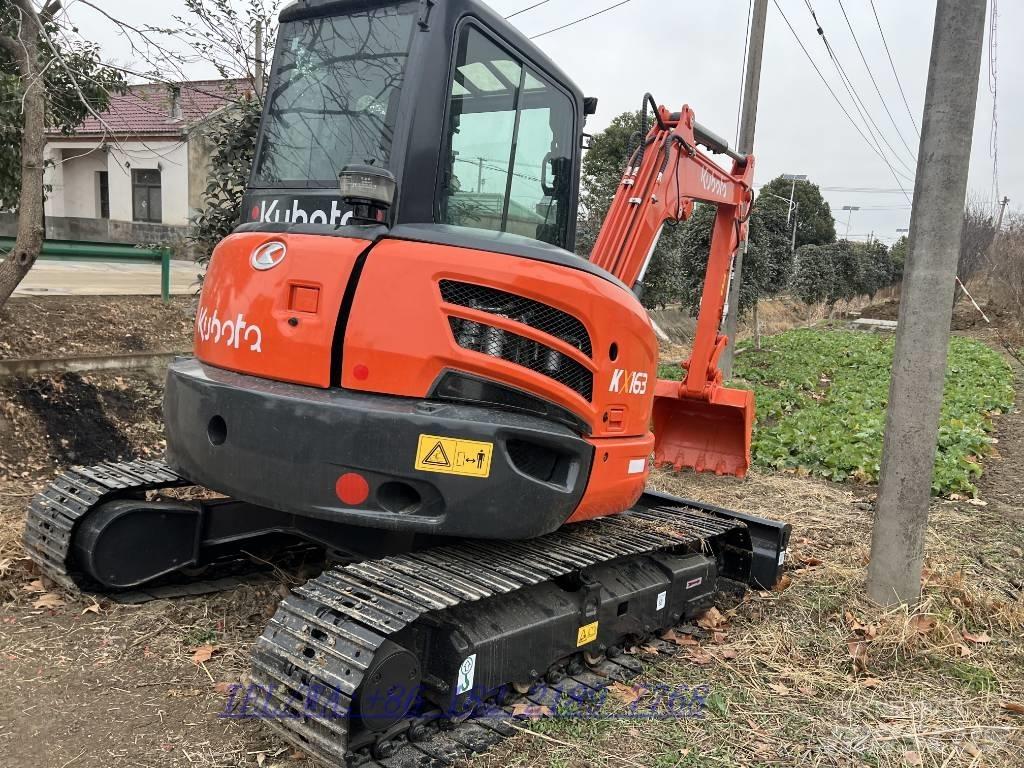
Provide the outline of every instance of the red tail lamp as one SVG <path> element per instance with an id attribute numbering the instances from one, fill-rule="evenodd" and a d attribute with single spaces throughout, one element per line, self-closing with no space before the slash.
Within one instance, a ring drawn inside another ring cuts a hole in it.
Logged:
<path id="1" fill-rule="evenodd" d="M 350 472 L 341 475 L 338 479 L 335 486 L 336 494 L 341 501 L 346 504 L 352 506 L 362 504 L 367 498 L 369 494 L 369 485 L 366 479 L 360 474 L 354 472 Z"/>

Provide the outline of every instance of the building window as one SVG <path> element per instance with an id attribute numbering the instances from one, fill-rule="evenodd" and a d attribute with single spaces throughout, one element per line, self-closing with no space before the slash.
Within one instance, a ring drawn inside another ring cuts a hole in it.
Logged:
<path id="1" fill-rule="evenodd" d="M 162 219 L 161 204 L 161 171 L 149 169 L 144 170 L 132 169 L 133 203 L 133 221 L 161 223 Z"/>
<path id="2" fill-rule="evenodd" d="M 109 175 L 107 171 L 97 171 L 97 184 L 98 192 L 97 196 L 98 206 L 98 216 L 102 219 L 110 219 L 109 194 Z"/>

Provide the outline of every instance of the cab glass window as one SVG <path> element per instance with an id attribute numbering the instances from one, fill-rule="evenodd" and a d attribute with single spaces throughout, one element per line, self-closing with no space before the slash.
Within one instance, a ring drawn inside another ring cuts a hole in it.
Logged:
<path id="1" fill-rule="evenodd" d="M 445 151 L 446 161 L 440 199 L 440 219 L 443 223 L 514 233 L 565 247 L 567 237 L 572 165 L 573 105 L 569 97 L 549 83 L 546 78 L 472 26 L 464 26 L 459 39 L 449 104 Z"/>

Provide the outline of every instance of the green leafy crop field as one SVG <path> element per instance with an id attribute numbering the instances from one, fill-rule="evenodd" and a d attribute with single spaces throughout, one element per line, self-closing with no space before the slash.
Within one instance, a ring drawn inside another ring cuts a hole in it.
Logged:
<path id="1" fill-rule="evenodd" d="M 801 471 L 835 480 L 878 481 L 893 347 L 893 337 L 850 331 L 823 331 L 800 329 L 765 338 L 760 352 L 741 342 L 742 353 L 735 358 L 733 385 L 755 389 L 757 413 L 752 450 L 753 463 L 763 467 Z M 990 451 L 991 417 L 1010 407 L 1014 397 L 1011 371 L 999 354 L 982 343 L 957 336 L 951 340 L 932 492 L 943 494 L 976 492 L 974 482 L 981 473 L 980 457 Z M 658 371 L 662 378 L 681 379 L 680 366 L 665 364 Z"/>

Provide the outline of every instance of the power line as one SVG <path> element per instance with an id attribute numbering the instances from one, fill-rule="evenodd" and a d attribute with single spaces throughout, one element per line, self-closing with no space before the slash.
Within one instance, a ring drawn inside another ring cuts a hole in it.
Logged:
<path id="1" fill-rule="evenodd" d="M 532 36 L 528 39 L 536 39 L 552 33 L 558 31 L 565 29 L 574 25 L 593 18 L 607 12 L 631 2 L 631 0 L 621 0 L 619 2 L 600 10 L 562 25 Z"/>
<path id="2" fill-rule="evenodd" d="M 869 0 L 884 47 L 895 79 L 901 95 L 904 104 L 918 137 L 920 138 L 920 132 L 913 114 L 908 102 L 890 52 L 873 0 Z"/>
<path id="3" fill-rule="evenodd" d="M 838 0 L 838 3 L 856 46 L 861 59 L 885 111 L 897 133 L 898 137 L 909 154 L 916 160 L 916 154 L 907 143 L 902 134 L 888 107 L 866 58 L 852 25 L 843 5 L 842 0 Z"/>
<path id="4" fill-rule="evenodd" d="M 747 63 L 747 55 L 749 47 L 751 26 L 751 20 L 753 5 L 753 0 L 748 0 L 748 15 L 745 29 L 746 31 L 741 67 L 739 90 L 740 95 L 737 101 L 737 105 L 735 135 L 734 146 L 738 146 L 742 104 L 743 99 L 742 94 L 745 80 Z"/>
<path id="5" fill-rule="evenodd" d="M 903 188 L 890 188 L 859 186 L 823 186 L 819 188 L 823 191 L 844 192 L 877 193 L 886 194 L 900 194 L 904 192 Z"/>
<path id="6" fill-rule="evenodd" d="M 549 0 L 541 0 L 538 2 L 514 12 L 504 17 L 507 20 L 538 7 L 542 6 L 551 1 Z"/>
<path id="7" fill-rule="evenodd" d="M 889 162 L 875 145 L 866 137 L 833 90 L 806 48 L 793 27 L 779 5 L 778 0 L 773 0 L 773 2 L 795 39 L 828 91 L 850 123 L 865 142 L 885 163 L 896 178 L 896 173 Z M 900 191 L 906 196 L 906 192 L 900 184 Z M 899 186 L 899 178 L 895 179 Z"/>
<path id="8" fill-rule="evenodd" d="M 814 22 L 818 34 L 821 38 L 827 53 L 835 68 L 862 121 L 868 134 L 876 144 L 880 152 L 882 142 L 887 147 L 896 161 L 902 165 L 906 173 L 901 173 L 906 181 L 912 181 L 912 177 L 905 174 L 913 174 L 914 170 L 905 161 L 888 141 L 857 92 L 852 82 L 835 53 L 829 41 L 821 24 L 818 20 L 810 0 L 803 0 Z M 893 170 L 894 176 L 897 171 Z"/>

